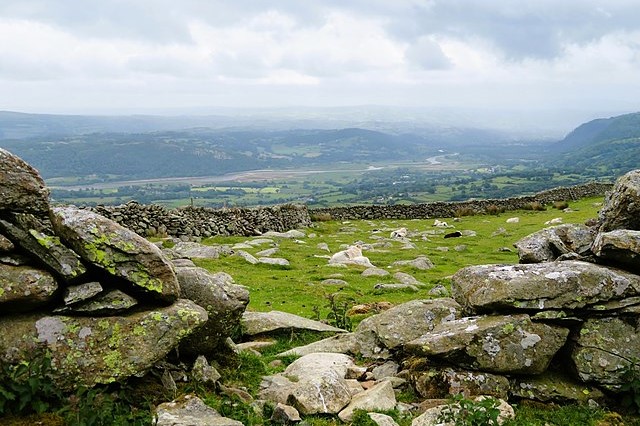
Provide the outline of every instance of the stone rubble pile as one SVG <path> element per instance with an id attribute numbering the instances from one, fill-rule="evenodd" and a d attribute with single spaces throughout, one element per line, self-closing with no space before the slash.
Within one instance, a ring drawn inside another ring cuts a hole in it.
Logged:
<path id="1" fill-rule="evenodd" d="M 159 248 L 130 230 L 94 212 L 70 206 L 50 207 L 48 198 L 49 192 L 37 171 L 14 155 L 0 148 L 0 361 L 11 364 L 29 362 L 45 354 L 51 357 L 53 381 L 62 388 L 70 390 L 78 387 L 109 383 L 144 374 L 165 358 L 173 349 L 180 347 L 180 354 L 216 356 L 223 353 L 224 342 L 237 327 L 248 302 L 248 292 L 225 274 L 211 274 L 194 266 L 175 267 Z"/>

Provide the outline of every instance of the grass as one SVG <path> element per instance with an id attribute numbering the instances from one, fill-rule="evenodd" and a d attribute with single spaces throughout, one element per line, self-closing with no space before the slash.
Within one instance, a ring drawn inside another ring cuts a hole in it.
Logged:
<path id="1" fill-rule="evenodd" d="M 249 288 L 251 299 L 248 309 L 256 311 L 279 310 L 310 318 L 316 317 L 319 308 L 321 318 L 325 319 L 330 310 L 326 307 L 328 295 L 337 294 L 342 300 L 353 299 L 357 304 L 386 301 L 396 304 L 419 298 L 430 298 L 428 291 L 439 284 L 449 286 L 449 277 L 461 268 L 469 265 L 499 263 L 517 263 L 518 259 L 513 244 L 521 238 L 545 227 L 544 222 L 560 216 L 564 223 L 582 223 L 597 216 L 599 197 L 570 203 L 573 212 L 564 213 L 557 210 L 508 212 L 496 215 L 463 216 L 458 223 L 449 218 L 443 219 L 460 231 L 474 231 L 477 236 L 444 239 L 443 230 L 432 227 L 433 220 L 327 221 L 315 222 L 314 227 L 304 231 L 309 235 L 299 241 L 276 239 L 272 243 L 245 250 L 253 255 L 262 250 L 276 246 L 280 250 L 272 257 L 283 257 L 290 261 L 289 267 L 276 267 L 265 265 L 250 265 L 238 256 L 229 256 L 218 259 L 197 261 L 198 265 L 214 272 L 224 271 L 232 275 L 241 284 Z M 372 250 L 364 250 L 363 254 L 376 266 L 388 271 L 391 275 L 384 277 L 361 277 L 363 267 L 338 268 L 329 266 L 327 256 L 358 242 L 362 244 L 380 244 Z M 416 293 L 396 292 L 383 293 L 373 288 L 375 284 L 397 282 L 392 275 L 396 272 L 408 273 L 426 285 Z M 411 260 L 425 254 L 436 266 L 426 272 L 409 266 L 397 266 L 392 263 L 401 260 Z M 415 249 L 402 249 L 403 243 L 389 239 L 390 232 L 404 226 L 414 235 L 411 239 Z M 245 237 L 215 237 L 204 240 L 206 244 L 235 244 L 252 240 Z M 346 281 L 347 285 L 325 285 L 322 280 L 336 278 Z M 330 253 L 317 248 L 318 243 L 327 243 Z M 506 223 L 506 218 L 519 217 L 519 223 Z"/>

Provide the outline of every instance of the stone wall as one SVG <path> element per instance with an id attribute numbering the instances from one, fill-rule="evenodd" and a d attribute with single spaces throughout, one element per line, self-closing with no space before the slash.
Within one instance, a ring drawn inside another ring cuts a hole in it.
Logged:
<path id="1" fill-rule="evenodd" d="M 306 206 L 289 204 L 268 207 L 254 208 L 234 208 L 216 209 L 201 207 L 190 207 L 174 209 L 168 209 L 159 205 L 143 205 L 133 201 L 119 206 L 97 206 L 92 210 L 144 236 L 157 235 L 163 235 L 195 237 L 207 237 L 215 235 L 257 235 L 267 231 L 283 232 L 292 229 L 307 227 L 311 225 L 308 211 Z"/>
<path id="2" fill-rule="evenodd" d="M 256 235 L 269 231 L 283 232 L 288 230 L 307 227 L 311 225 L 310 215 L 329 214 L 333 220 L 362 219 L 421 219 L 451 217 L 456 216 L 461 209 L 469 209 L 476 214 L 485 213 L 490 205 L 505 210 L 522 209 L 535 202 L 547 204 L 557 201 L 576 200 L 585 197 L 602 195 L 613 186 L 596 182 L 572 187 L 560 187 L 528 196 L 502 199 L 475 200 L 460 202 L 437 202 L 409 205 L 362 205 L 358 206 L 309 209 L 303 205 L 288 204 L 276 206 L 253 208 L 233 208 L 217 209 L 201 207 L 190 207 L 171 209 L 158 205 L 143 205 L 134 201 L 118 206 L 99 206 L 90 209 L 130 229 L 143 236 L 158 235 L 168 235 L 178 237 L 207 237 L 215 235 Z"/>
<path id="3" fill-rule="evenodd" d="M 486 213 L 489 206 L 494 206 L 503 210 L 515 210 L 529 207 L 533 203 L 549 204 L 558 201 L 569 201 L 587 197 L 603 195 L 612 188 L 612 184 L 594 182 L 571 187 L 560 187 L 538 193 L 533 195 L 502 199 L 473 200 L 458 202 L 437 202 L 407 205 L 365 205 L 344 207 L 322 208 L 309 210 L 312 216 L 321 215 L 330 215 L 333 220 L 383 219 L 422 219 L 452 217 L 457 216 L 460 211 L 469 210 L 476 214 Z"/>

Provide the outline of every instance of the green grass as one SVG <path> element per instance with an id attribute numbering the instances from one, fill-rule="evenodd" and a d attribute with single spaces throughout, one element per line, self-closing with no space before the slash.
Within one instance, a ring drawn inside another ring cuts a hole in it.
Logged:
<path id="1" fill-rule="evenodd" d="M 224 271 L 234 276 L 237 282 L 249 288 L 251 299 L 248 309 L 256 311 L 279 310 L 310 318 L 317 316 L 316 310 L 320 308 L 320 317 L 324 319 L 329 312 L 327 296 L 338 292 L 340 300 L 353 300 L 355 304 L 388 301 L 395 304 L 418 298 L 430 298 L 428 291 L 439 283 L 449 287 L 449 277 L 461 268 L 469 265 L 518 262 L 517 253 L 512 245 L 522 237 L 546 227 L 545 221 L 562 216 L 564 223 L 584 223 L 587 219 L 597 217 L 599 197 L 569 203 L 574 212 L 566 213 L 550 208 L 545 211 L 527 211 L 507 212 L 496 216 L 482 215 L 464 217 L 458 222 L 443 218 L 460 231 L 469 230 L 477 232 L 477 236 L 445 239 L 441 231 L 432 226 L 434 220 L 393 220 L 330 222 L 315 222 L 313 228 L 304 230 L 308 235 L 299 242 L 286 239 L 274 240 L 280 251 L 272 257 L 284 257 L 290 261 L 290 267 L 276 267 L 265 265 L 250 265 L 238 256 L 229 256 L 218 259 L 197 261 L 198 265 L 214 272 Z M 375 265 L 391 273 L 385 277 L 361 277 L 363 267 L 336 268 L 328 265 L 328 259 L 316 256 L 327 256 L 341 250 L 341 245 L 351 245 L 356 243 L 373 244 L 385 240 L 390 246 L 362 252 Z M 374 284 L 398 282 L 391 276 L 396 272 L 409 273 L 426 285 L 416 293 L 398 292 L 382 293 L 374 288 Z M 417 248 L 409 250 L 402 249 L 402 242 L 387 240 L 392 230 L 406 227 L 410 232 L 423 234 L 410 238 Z M 393 266 L 394 261 L 414 259 L 425 254 L 436 266 L 424 272 L 408 266 Z M 245 237 L 215 237 L 204 240 L 206 244 L 233 244 L 251 240 Z M 321 284 L 327 278 L 338 278 L 347 282 L 344 286 Z M 263 245 L 245 251 L 254 255 L 272 245 Z M 317 249 L 317 243 L 327 243 L 332 253 Z M 519 217 L 519 223 L 505 223 L 510 217 Z M 458 251 L 455 247 L 465 245 L 464 250 Z M 512 251 L 501 251 L 507 247 Z"/>

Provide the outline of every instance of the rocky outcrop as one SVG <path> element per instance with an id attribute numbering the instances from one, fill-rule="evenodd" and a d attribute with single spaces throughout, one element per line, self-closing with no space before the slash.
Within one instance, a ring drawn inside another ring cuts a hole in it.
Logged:
<path id="1" fill-rule="evenodd" d="M 343 333 L 346 331 L 321 322 L 304 318 L 288 313 L 279 311 L 261 312 L 256 312 L 246 311 L 242 316 L 242 326 L 244 335 L 253 336 L 267 333 L 280 332 L 303 331 L 325 333 Z"/>
<path id="2" fill-rule="evenodd" d="M 619 229 L 640 230 L 640 169 L 630 172 L 618 179 L 611 191 L 606 194 L 604 203 L 599 215 L 599 232 L 606 232 Z"/>
<path id="3" fill-rule="evenodd" d="M 594 237 L 592 229 L 583 225 L 567 224 L 548 228 L 542 230 L 532 234 L 520 240 L 514 244 L 518 251 L 520 263 L 536 263 L 552 261 L 561 256 L 573 253 L 578 256 L 588 256 Z"/>
<path id="4" fill-rule="evenodd" d="M 183 342 L 193 356 L 205 353 L 214 357 L 221 354 L 221 345 L 239 325 L 240 318 L 248 301 L 247 290 L 234 284 L 227 274 L 210 275 L 195 268 L 180 268 L 180 284 L 172 264 L 157 247 L 130 230 L 93 212 L 72 207 L 49 207 L 46 189 L 36 171 L 6 151 L 0 150 L 0 183 L 2 194 L 0 202 L 0 248 L 3 258 L 0 269 L 0 359 L 9 364 L 28 363 L 44 355 L 51 359 L 53 381 L 64 390 L 122 381 L 133 375 L 142 376 Z M 183 341 L 202 326 L 207 329 L 192 342 Z"/>
<path id="5" fill-rule="evenodd" d="M 242 316 L 249 301 L 249 293 L 245 287 L 235 284 L 231 276 L 223 272 L 215 274 L 209 273 L 206 269 L 195 267 L 177 268 L 177 275 L 180 286 L 181 297 L 186 298 L 205 308 L 209 318 L 205 325 L 190 336 L 186 337 L 181 343 L 180 348 L 181 353 L 188 355 L 211 354 L 223 347 L 225 339 L 237 331 Z"/>
<path id="6" fill-rule="evenodd" d="M 0 147 L 0 211 L 23 213 L 31 213 L 40 214 L 48 212 L 49 202 L 49 192 L 43 180 L 35 169 L 18 157 Z"/>

